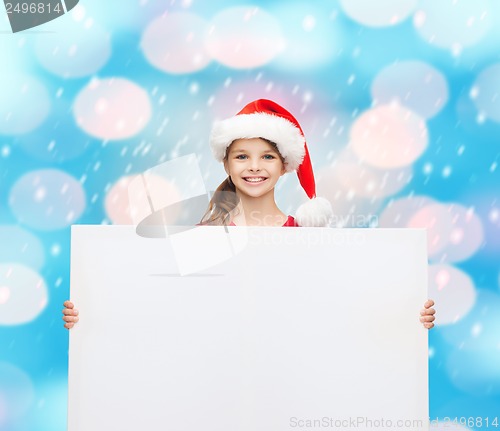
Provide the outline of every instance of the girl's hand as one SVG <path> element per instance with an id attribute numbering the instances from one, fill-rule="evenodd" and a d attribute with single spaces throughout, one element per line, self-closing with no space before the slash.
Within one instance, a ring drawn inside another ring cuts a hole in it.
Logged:
<path id="1" fill-rule="evenodd" d="M 420 321 L 423 325 L 425 328 L 430 329 L 434 327 L 434 323 L 432 323 L 435 319 L 434 315 L 436 311 L 434 308 L 430 308 L 434 305 L 434 301 L 432 299 L 428 299 L 424 304 L 424 308 L 420 311 L 421 318 L 420 316 Z"/>
<path id="2" fill-rule="evenodd" d="M 79 313 L 78 310 L 74 309 L 74 304 L 68 300 L 63 303 L 65 308 L 62 311 L 63 315 L 62 319 L 66 322 L 64 325 L 65 328 L 70 329 L 78 322 L 79 318 L 77 317 Z"/>

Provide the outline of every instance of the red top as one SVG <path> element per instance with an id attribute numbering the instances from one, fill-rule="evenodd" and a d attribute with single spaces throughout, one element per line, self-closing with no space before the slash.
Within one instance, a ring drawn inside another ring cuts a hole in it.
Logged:
<path id="1" fill-rule="evenodd" d="M 289 215 L 286 221 L 283 225 L 282 227 L 299 227 L 299 226 L 295 220 L 294 217 Z M 231 221 L 230 226 L 237 226 L 232 222 Z"/>

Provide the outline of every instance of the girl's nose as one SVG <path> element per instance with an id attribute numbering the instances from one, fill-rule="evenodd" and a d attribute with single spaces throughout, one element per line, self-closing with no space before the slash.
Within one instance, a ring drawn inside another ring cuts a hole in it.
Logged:
<path id="1" fill-rule="evenodd" d="M 260 159 L 258 158 L 252 158 L 254 159 L 250 159 L 249 168 L 250 170 L 255 171 L 259 171 L 260 169 Z"/>

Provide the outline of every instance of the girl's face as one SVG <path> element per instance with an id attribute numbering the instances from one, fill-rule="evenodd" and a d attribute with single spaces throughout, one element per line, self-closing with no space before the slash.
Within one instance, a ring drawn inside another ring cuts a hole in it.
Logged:
<path id="1" fill-rule="evenodd" d="M 263 139 L 257 138 L 250 139 L 239 139 L 234 141 L 229 147 L 224 165 L 225 169 L 235 186 L 238 192 L 242 193 L 251 197 L 260 197 L 272 191 L 278 180 L 285 172 L 285 167 L 280 155 L 274 147 Z"/>

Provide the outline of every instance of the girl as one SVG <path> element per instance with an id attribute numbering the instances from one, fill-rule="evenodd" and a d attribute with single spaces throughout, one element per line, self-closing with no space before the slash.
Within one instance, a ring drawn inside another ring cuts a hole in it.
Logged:
<path id="1" fill-rule="evenodd" d="M 331 204 L 324 198 L 316 197 L 314 175 L 304 135 L 298 122 L 289 112 L 279 105 L 269 100 L 259 99 L 247 105 L 234 117 L 222 121 L 215 124 L 210 137 L 210 145 L 215 158 L 222 163 L 228 176 L 218 187 L 200 223 L 204 225 L 279 226 L 287 227 L 312 226 L 327 226 L 332 216 Z M 298 209 L 295 218 L 282 212 L 276 204 L 274 194 L 276 183 L 283 174 L 296 171 L 300 183 L 310 200 Z M 420 320 L 425 328 L 433 328 L 435 317 L 434 302 L 428 299 L 420 313 Z M 71 329 L 79 319 L 78 312 L 70 301 L 65 301 L 63 312 L 63 318 L 66 328 Z"/>

